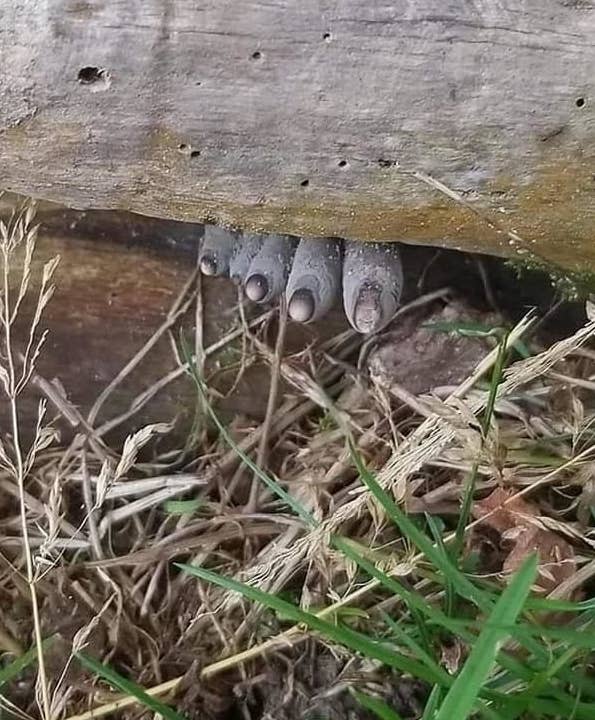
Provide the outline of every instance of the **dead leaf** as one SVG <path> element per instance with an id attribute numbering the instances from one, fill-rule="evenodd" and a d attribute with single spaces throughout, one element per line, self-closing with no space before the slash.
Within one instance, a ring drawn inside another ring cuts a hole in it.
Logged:
<path id="1" fill-rule="evenodd" d="M 503 573 L 509 575 L 516 572 L 530 554 L 537 553 L 539 560 L 539 571 L 535 589 L 547 595 L 576 572 L 576 565 L 573 547 L 562 537 L 551 531 L 528 526 L 522 529 L 515 539 L 512 550 L 503 563 Z"/>
<path id="2" fill-rule="evenodd" d="M 516 498 L 505 504 L 514 494 L 498 486 L 489 496 L 473 505 L 473 515 L 478 519 L 486 518 L 482 521 L 502 534 L 510 529 L 527 523 L 527 517 L 539 515 L 539 509 L 521 498 Z"/>
<path id="3" fill-rule="evenodd" d="M 441 663 L 445 668 L 449 674 L 453 675 L 457 674 L 466 656 L 466 649 L 462 642 L 459 638 L 453 637 L 451 642 L 442 644 L 440 649 L 441 653 Z"/>
<path id="4" fill-rule="evenodd" d="M 483 500 L 476 503 L 473 508 L 473 516 L 481 520 L 481 525 L 486 525 L 499 533 L 502 545 L 512 545 L 503 560 L 502 573 L 507 576 L 517 571 L 529 555 L 536 553 L 539 559 L 539 571 L 535 589 L 544 594 L 548 594 L 576 572 L 575 554 L 572 545 L 557 533 L 539 523 L 540 512 L 536 506 L 520 498 L 515 498 L 513 492 L 499 487 Z"/>

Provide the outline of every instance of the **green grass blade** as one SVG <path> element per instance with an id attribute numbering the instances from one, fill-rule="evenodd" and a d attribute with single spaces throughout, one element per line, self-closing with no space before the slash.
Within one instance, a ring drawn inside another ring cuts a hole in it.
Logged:
<path id="1" fill-rule="evenodd" d="M 356 449 L 351 444 L 351 453 L 361 478 L 372 494 L 384 508 L 388 515 L 400 529 L 401 533 L 411 541 L 443 575 L 446 580 L 451 582 L 457 593 L 471 601 L 484 611 L 489 612 L 493 604 L 488 595 L 477 587 L 446 557 L 437 549 L 427 535 L 418 528 L 396 504 L 388 494 L 378 483 L 373 475 L 364 465 Z"/>
<path id="2" fill-rule="evenodd" d="M 434 720 L 465 720 L 473 710 L 483 686 L 495 662 L 500 647 L 507 637 L 507 633 L 498 626 L 514 624 L 523 608 L 537 574 L 537 558 L 531 555 L 517 572 L 495 605 L 488 620 L 488 626 L 482 631 L 472 649 L 462 669 L 447 694 Z"/>
<path id="3" fill-rule="evenodd" d="M 448 558 L 448 552 L 444 544 L 442 532 L 435 517 L 426 512 L 425 516 L 426 522 L 432 535 L 436 547 L 438 551 Z M 455 590 L 451 582 L 447 580 L 445 590 L 446 590 L 445 611 L 447 615 L 452 616 L 454 611 L 456 601 L 455 598 Z"/>
<path id="4" fill-rule="evenodd" d="M 402 717 L 385 702 L 380 699 L 354 689 L 351 690 L 352 694 L 363 707 L 373 713 L 378 718 L 381 720 L 402 720 Z"/>
<path id="5" fill-rule="evenodd" d="M 527 609 L 532 610 L 548 612 L 593 612 L 595 609 L 595 597 L 585 601 L 577 602 L 573 601 L 543 598 L 530 598 L 527 602 Z"/>
<path id="6" fill-rule="evenodd" d="M 561 705 L 550 698 L 544 699 L 534 699 L 531 703 L 531 720 L 535 718 L 542 720 L 542 718 L 552 718 L 555 720 L 566 720 L 572 717 L 576 720 L 592 720 L 595 716 L 595 705 L 591 704 L 579 703 L 574 698 L 574 704 L 570 707 Z"/>
<path id="7" fill-rule="evenodd" d="M 256 476 L 299 517 L 310 527 L 316 527 L 317 523 L 315 519 L 307 509 L 297 500 L 284 490 L 280 484 L 261 469 L 235 442 L 217 415 L 209 402 L 206 390 L 197 368 L 196 363 L 186 343 L 182 337 L 181 348 L 181 353 L 188 367 L 188 373 L 193 380 L 204 406 L 223 439 L 234 451 L 247 467 L 251 469 Z"/>
<path id="8" fill-rule="evenodd" d="M 453 333 L 465 337 L 498 337 L 502 335 L 503 329 L 499 327 L 495 327 L 485 324 L 468 321 L 456 320 L 458 321 L 441 321 L 425 323 L 421 327 L 428 330 L 450 334 Z"/>
<path id="9" fill-rule="evenodd" d="M 550 627 L 546 625 L 525 625 L 516 628 L 514 633 L 515 638 L 522 639 L 527 637 L 540 638 L 553 641 L 560 642 L 578 649 L 580 648 L 590 650 L 595 649 L 595 633 L 591 630 L 576 630 L 559 627 Z"/>
<path id="10" fill-rule="evenodd" d="M 570 664 L 575 658 L 579 651 L 577 648 L 571 647 L 555 659 L 547 669 L 541 673 L 537 673 L 527 688 L 526 695 L 527 700 L 525 709 L 529 709 L 532 701 L 542 690 L 546 690 L 551 685 L 554 678 L 559 674 L 560 670 Z"/>
<path id="11" fill-rule="evenodd" d="M 388 666 L 431 683 L 438 682 L 442 679 L 426 668 L 423 664 L 394 651 L 385 644 L 341 625 L 336 625 L 314 615 L 272 594 L 198 566 L 194 566 L 175 563 L 176 567 L 189 574 L 211 583 L 240 594 L 252 601 L 263 605 L 275 611 L 284 617 L 298 624 L 302 623 L 327 638 L 352 649 L 366 657 L 376 659 Z"/>
<path id="12" fill-rule="evenodd" d="M 443 694 L 443 688 L 442 688 L 436 684 L 431 691 L 425 706 L 421 720 L 432 720 L 437 710 L 439 702 L 441 701 Z"/>
<path id="13" fill-rule="evenodd" d="M 4 667 L 0 668 L 0 688 L 14 679 L 19 676 L 21 672 L 31 665 L 37 662 L 37 647 L 33 646 L 23 654 L 12 661 Z M 52 636 L 42 642 L 42 649 L 45 650 L 53 640 Z"/>
<path id="14" fill-rule="evenodd" d="M 404 536 L 409 538 L 440 572 L 444 582 L 450 582 L 460 596 L 465 597 L 470 600 L 485 613 L 489 613 L 493 606 L 493 598 L 486 592 L 476 587 L 454 564 L 450 558 L 443 555 L 440 551 L 422 531 L 414 524 L 377 482 L 374 476 L 363 464 L 359 455 L 351 443 L 351 452 L 362 480 L 380 503 L 399 528 Z M 521 641 L 529 651 L 543 658 L 548 654 L 537 641 L 526 635 Z M 516 668 L 521 669 L 520 663 L 515 662 L 513 657 L 503 659 L 506 669 Z M 444 627 L 448 627 L 443 618 L 440 620 Z M 379 578 L 376 568 L 373 576 Z"/>
<path id="15" fill-rule="evenodd" d="M 477 642 L 477 636 L 471 629 L 474 623 L 450 617 L 431 605 L 421 596 L 404 588 L 397 580 L 385 574 L 357 551 L 353 542 L 344 538 L 332 537 L 333 545 L 355 563 L 396 595 L 402 598 L 410 610 L 414 609 L 425 615 L 432 623 L 447 630 L 465 641 L 470 647 Z M 530 683 L 534 672 L 513 656 L 512 657 L 501 651 L 498 655 L 499 664 L 510 674 L 512 680 L 520 679 Z M 486 687 L 481 696 L 506 704 L 509 714 L 522 704 L 522 699 L 517 701 L 514 696 L 505 696 Z M 441 678 L 441 685 L 447 687 L 452 684 L 453 678 L 437 663 L 430 662 L 428 666 Z M 508 636 L 518 626 L 511 624 L 498 626 L 494 629 Z M 497 717 L 497 713 L 492 713 L 488 707 L 482 710 L 488 717 Z M 418 655 L 424 664 L 429 656 Z"/>
<path id="16" fill-rule="evenodd" d="M 423 597 L 403 587 L 398 580 L 387 575 L 359 553 L 352 542 L 344 538 L 332 537 L 333 545 L 370 575 L 376 579 L 388 590 L 401 597 L 410 610 L 414 609 L 425 615 L 432 623 L 447 630 L 462 639 L 470 646 L 474 645 L 477 639 L 477 628 L 474 628 L 474 622 L 449 617 L 426 601 Z M 510 674 L 512 678 L 530 682 L 533 676 L 534 671 L 515 657 L 502 652 L 498 656 L 498 660 L 503 669 Z M 519 626 L 509 624 L 508 626 L 500 625 L 494 628 L 506 635 L 515 635 L 515 629 Z M 447 686 L 452 682 L 452 678 L 441 668 L 443 685 Z M 541 658 L 545 666 L 549 659 L 549 653 L 543 648 Z M 498 696 L 487 691 L 483 695 L 494 699 Z M 509 697 L 505 699 L 510 704 L 515 702 L 513 698 Z M 532 639 L 523 636 L 519 640 L 524 641 Z M 485 621 L 480 627 L 486 627 Z"/>
<path id="17" fill-rule="evenodd" d="M 509 334 L 507 330 L 503 336 L 499 344 L 497 356 L 494 365 L 490 381 L 490 389 L 482 420 L 482 430 L 485 437 L 488 433 L 494 412 L 499 386 L 502 380 L 503 372 L 506 361 L 508 350 L 507 343 Z"/>
<path id="18" fill-rule="evenodd" d="M 344 538 L 332 537 L 333 545 L 365 571 L 372 577 L 376 579 L 387 589 L 402 598 L 410 610 L 414 609 L 422 613 L 434 624 L 462 638 L 467 644 L 472 645 L 476 642 L 477 636 L 473 622 L 449 617 L 426 601 L 422 596 L 403 587 L 396 578 L 390 577 L 357 552 L 351 541 Z M 499 659 L 502 666 L 515 677 L 528 681 L 532 678 L 531 669 L 526 667 L 514 657 L 501 652 Z M 497 629 L 507 634 L 512 633 L 516 626 L 508 626 L 504 629 L 501 625 Z M 445 685 L 453 680 L 442 668 Z"/>
<path id="19" fill-rule="evenodd" d="M 488 397 L 481 424 L 482 430 L 482 447 L 488 433 L 493 415 L 499 386 L 501 382 L 504 367 L 508 352 L 507 345 L 508 335 L 507 331 L 499 342 L 497 355 L 491 377 Z M 478 473 L 479 463 L 479 458 L 474 464 L 465 484 L 462 504 L 455 533 L 455 537 L 451 549 L 452 554 L 457 562 L 463 550 L 465 531 L 470 518 Z"/>
<path id="20" fill-rule="evenodd" d="M 135 697 L 137 701 L 151 711 L 160 715 L 167 720 L 186 720 L 185 717 L 146 692 L 142 687 L 122 676 L 113 669 L 109 665 L 103 664 L 93 657 L 83 652 L 79 652 L 74 655 L 82 665 L 88 670 L 100 677 L 113 687 L 130 696 Z"/>
<path id="21" fill-rule="evenodd" d="M 416 609 L 412 609 L 410 612 L 413 621 L 417 627 L 420 636 L 420 640 L 422 648 L 428 655 L 432 656 L 432 632 L 426 619 L 420 611 Z"/>
<path id="22" fill-rule="evenodd" d="M 414 609 L 425 615 L 431 622 L 437 626 L 445 629 L 464 640 L 469 646 L 473 646 L 477 640 L 477 635 L 470 629 L 474 626 L 472 622 L 450 617 L 431 605 L 421 596 L 403 587 L 398 580 L 387 575 L 356 551 L 353 542 L 344 538 L 332 537 L 333 545 L 371 576 L 378 580 L 387 589 L 403 599 L 410 611 Z M 498 658 L 500 665 L 511 675 L 511 679 L 515 680 L 519 678 L 529 683 L 534 675 L 531 669 L 514 657 L 500 651 Z M 522 699 L 517 702 L 513 696 L 506 696 L 486 688 L 481 694 L 487 698 L 505 703 L 509 709 L 509 713 L 522 704 Z M 440 677 L 442 686 L 447 687 L 452 684 L 453 678 L 440 666 L 431 662 L 427 665 Z M 506 626 L 500 625 L 495 629 L 508 636 L 518 626 L 510 624 Z M 486 708 L 483 713 L 492 717 L 497 716 Z M 421 661 L 425 663 L 429 656 L 418 655 Z M 481 627 L 486 627 L 484 622 Z"/>
<path id="23" fill-rule="evenodd" d="M 378 568 L 370 561 L 358 552 L 351 540 L 334 536 L 331 542 L 338 550 L 364 570 L 372 577 L 379 581 L 384 587 L 402 599 L 410 610 L 417 610 L 427 617 L 438 626 L 443 627 L 451 632 L 458 633 L 466 627 L 467 623 L 452 619 L 439 610 L 428 603 L 422 596 L 405 588 L 397 579 L 388 575 Z"/>
<path id="24" fill-rule="evenodd" d="M 205 501 L 199 498 L 183 500 L 169 500 L 164 503 L 164 508 L 165 512 L 171 515 L 183 515 L 194 514 L 197 510 L 201 508 Z"/>
<path id="25" fill-rule="evenodd" d="M 382 612 L 382 617 L 396 639 L 409 649 L 411 653 L 438 675 L 444 674 L 444 670 L 436 661 L 427 650 L 417 643 L 410 632 L 392 619 L 388 614 Z"/>

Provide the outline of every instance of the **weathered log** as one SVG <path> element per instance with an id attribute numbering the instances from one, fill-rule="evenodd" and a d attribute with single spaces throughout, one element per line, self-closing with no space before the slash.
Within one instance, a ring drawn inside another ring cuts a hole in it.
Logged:
<path id="1" fill-rule="evenodd" d="M 559 264 L 587 268 L 595 266 L 593 231 L 595 213 L 595 5 L 594 0 L 519 0 L 508 5 L 490 0 L 335 0 L 274 0 L 129 0 L 104 3 L 92 0 L 13 0 L 0 8 L 0 183 L 6 188 L 78 207 L 123 208 L 154 216 L 194 221 L 210 220 L 247 229 L 442 244 L 506 254 L 530 250 Z"/>

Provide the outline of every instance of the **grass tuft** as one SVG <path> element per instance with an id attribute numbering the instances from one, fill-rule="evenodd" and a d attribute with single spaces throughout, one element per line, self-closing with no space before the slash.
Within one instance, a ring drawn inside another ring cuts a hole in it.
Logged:
<path id="1" fill-rule="evenodd" d="M 184 716 L 174 710 L 156 698 L 148 694 L 145 689 L 121 675 L 110 666 L 97 660 L 83 651 L 78 651 L 75 656 L 82 666 L 104 680 L 115 689 L 133 697 L 143 706 L 152 712 L 157 713 L 167 720 L 187 720 Z"/>

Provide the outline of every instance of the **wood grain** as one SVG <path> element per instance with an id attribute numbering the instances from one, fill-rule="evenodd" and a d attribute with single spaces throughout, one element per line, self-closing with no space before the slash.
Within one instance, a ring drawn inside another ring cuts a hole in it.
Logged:
<path id="1" fill-rule="evenodd" d="M 510 255 L 531 250 L 555 262 L 584 269 L 595 266 L 594 222 L 595 218 L 595 4 L 590 0 L 390 0 L 110 0 L 14 0 L 0 8 L 0 184 L 9 189 L 83 208 L 120 208 L 159 217 L 303 234 L 443 244 Z"/>

